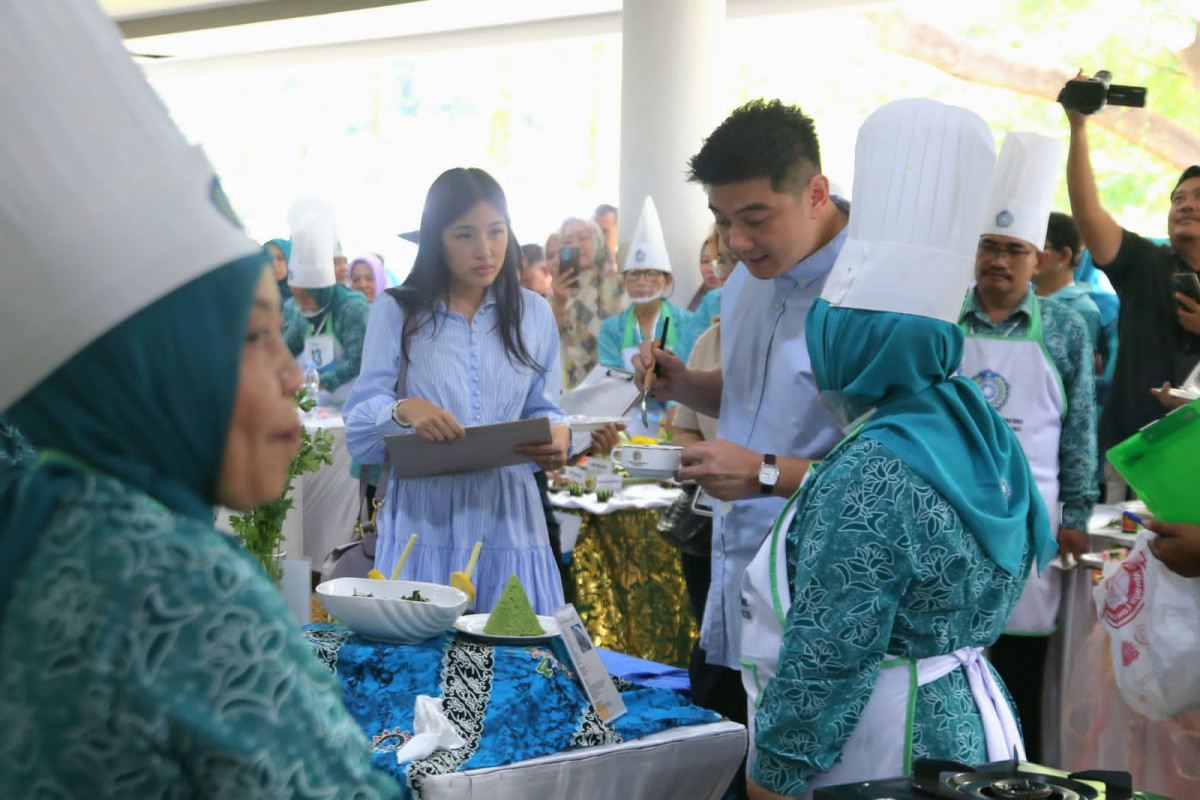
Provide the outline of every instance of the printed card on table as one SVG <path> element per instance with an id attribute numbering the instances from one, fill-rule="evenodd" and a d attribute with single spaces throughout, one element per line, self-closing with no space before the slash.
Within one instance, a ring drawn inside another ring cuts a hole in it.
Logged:
<path id="1" fill-rule="evenodd" d="M 626 707 L 573 605 L 568 604 L 555 611 L 554 617 L 559 626 L 564 643 L 585 691 L 598 716 L 605 722 L 611 722 L 626 713 Z"/>

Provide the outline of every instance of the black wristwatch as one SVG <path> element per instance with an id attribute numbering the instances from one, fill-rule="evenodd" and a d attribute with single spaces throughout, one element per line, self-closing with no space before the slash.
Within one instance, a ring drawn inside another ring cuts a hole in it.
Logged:
<path id="1" fill-rule="evenodd" d="M 770 495 L 774 493 L 774 490 L 780 476 L 780 470 L 776 463 L 776 455 L 768 453 L 763 455 L 763 461 L 759 468 L 758 476 L 760 485 L 760 493 L 764 495 Z"/>

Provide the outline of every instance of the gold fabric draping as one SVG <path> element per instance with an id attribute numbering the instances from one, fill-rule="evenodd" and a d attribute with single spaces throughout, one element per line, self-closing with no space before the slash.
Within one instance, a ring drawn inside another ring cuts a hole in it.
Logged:
<path id="1" fill-rule="evenodd" d="M 690 607 L 677 550 L 661 539 L 655 530 L 660 510 L 631 509 L 600 515 L 574 510 L 564 512 L 582 517 L 582 524 L 573 554 L 572 569 L 577 586 L 576 608 L 596 646 L 673 666 L 686 667 L 697 629 Z"/>

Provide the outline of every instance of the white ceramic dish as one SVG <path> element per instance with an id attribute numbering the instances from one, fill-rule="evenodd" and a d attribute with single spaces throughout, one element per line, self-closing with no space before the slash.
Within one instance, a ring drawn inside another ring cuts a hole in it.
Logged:
<path id="1" fill-rule="evenodd" d="M 610 424 L 617 424 L 624 421 L 622 417 L 599 416 L 584 416 L 577 415 L 568 417 L 567 422 L 571 430 L 577 432 L 590 432 L 602 429 Z"/>
<path id="2" fill-rule="evenodd" d="M 364 637 L 376 640 L 397 643 L 418 643 L 429 639 L 449 629 L 469 603 L 466 593 L 447 585 L 402 580 L 392 581 L 361 578 L 340 578 L 320 584 L 316 591 L 331 616 Z M 428 602 L 400 599 L 417 590 Z"/>
<path id="3" fill-rule="evenodd" d="M 540 641 L 560 635 L 560 629 L 554 617 L 537 615 L 537 618 L 543 629 L 543 634 L 530 636 L 500 636 L 484 633 L 484 629 L 490 616 L 487 612 L 461 616 L 453 622 L 453 627 L 460 632 L 499 644 L 522 644 Z"/>
<path id="4" fill-rule="evenodd" d="M 647 469 L 628 466 L 624 468 L 632 478 L 660 481 L 672 480 L 675 475 L 675 471 L 671 470 L 661 470 Z"/>

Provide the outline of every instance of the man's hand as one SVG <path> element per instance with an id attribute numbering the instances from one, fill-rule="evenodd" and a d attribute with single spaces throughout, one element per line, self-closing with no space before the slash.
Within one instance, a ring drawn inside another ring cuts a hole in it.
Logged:
<path id="1" fill-rule="evenodd" d="M 1082 128 L 1086 123 L 1088 117 L 1077 110 L 1068 108 L 1064 106 L 1064 111 L 1068 120 L 1071 129 Z M 1084 75 L 1083 70 L 1078 70 L 1076 77 L 1071 81 L 1087 81 L 1088 77 Z"/>
<path id="2" fill-rule="evenodd" d="M 393 409 L 393 415 L 396 420 L 410 427 L 426 441 L 439 443 L 453 441 L 466 435 L 466 431 L 457 421 L 451 413 L 422 398 L 411 397 L 403 400 Z"/>
<path id="3" fill-rule="evenodd" d="M 543 470 L 547 472 L 561 468 L 566 464 L 568 455 L 571 436 L 569 426 L 560 424 L 551 426 L 552 442 L 544 445 L 525 445 L 516 448 L 517 452 L 531 459 Z"/>
<path id="4" fill-rule="evenodd" d="M 722 501 L 731 501 L 760 495 L 758 473 L 764 456 L 722 439 L 717 439 L 688 446 L 681 453 L 682 468 L 675 474 L 678 481 L 695 481 L 710 495 Z"/>
<path id="5" fill-rule="evenodd" d="M 648 340 L 641 343 L 638 353 L 631 358 L 635 369 L 635 384 L 640 388 L 643 384 L 646 372 L 657 364 L 660 368 L 651 384 L 651 397 L 656 400 L 665 402 L 679 399 L 687 392 L 688 370 L 685 363 L 676 354 L 658 347 L 654 341 Z"/>
<path id="6" fill-rule="evenodd" d="M 1172 386 L 1169 382 L 1165 382 L 1161 387 L 1150 389 L 1150 393 L 1156 398 L 1165 409 L 1172 411 L 1187 404 L 1189 402 L 1170 393 Z"/>
<path id="7" fill-rule="evenodd" d="M 1194 334 L 1200 334 L 1200 303 L 1181 293 L 1175 293 L 1174 297 L 1179 302 L 1180 306 L 1177 312 L 1180 323 L 1186 330 Z"/>
<path id="8" fill-rule="evenodd" d="M 1172 523 L 1155 520 L 1146 520 L 1143 525 L 1158 535 L 1149 542 L 1149 547 L 1154 554 L 1167 568 L 1184 577 L 1191 578 L 1200 577 L 1200 524 Z"/>
<path id="9" fill-rule="evenodd" d="M 1076 529 L 1062 527 L 1058 529 L 1057 538 L 1059 553 L 1064 567 L 1072 566 L 1068 560 L 1068 556 L 1072 557 L 1076 563 L 1088 551 L 1089 541 L 1085 533 Z"/>
<path id="10" fill-rule="evenodd" d="M 594 455 L 601 455 L 609 453 L 619 441 L 619 432 L 627 427 L 624 423 L 610 423 L 604 427 L 591 433 L 591 443 L 590 452 Z"/>

